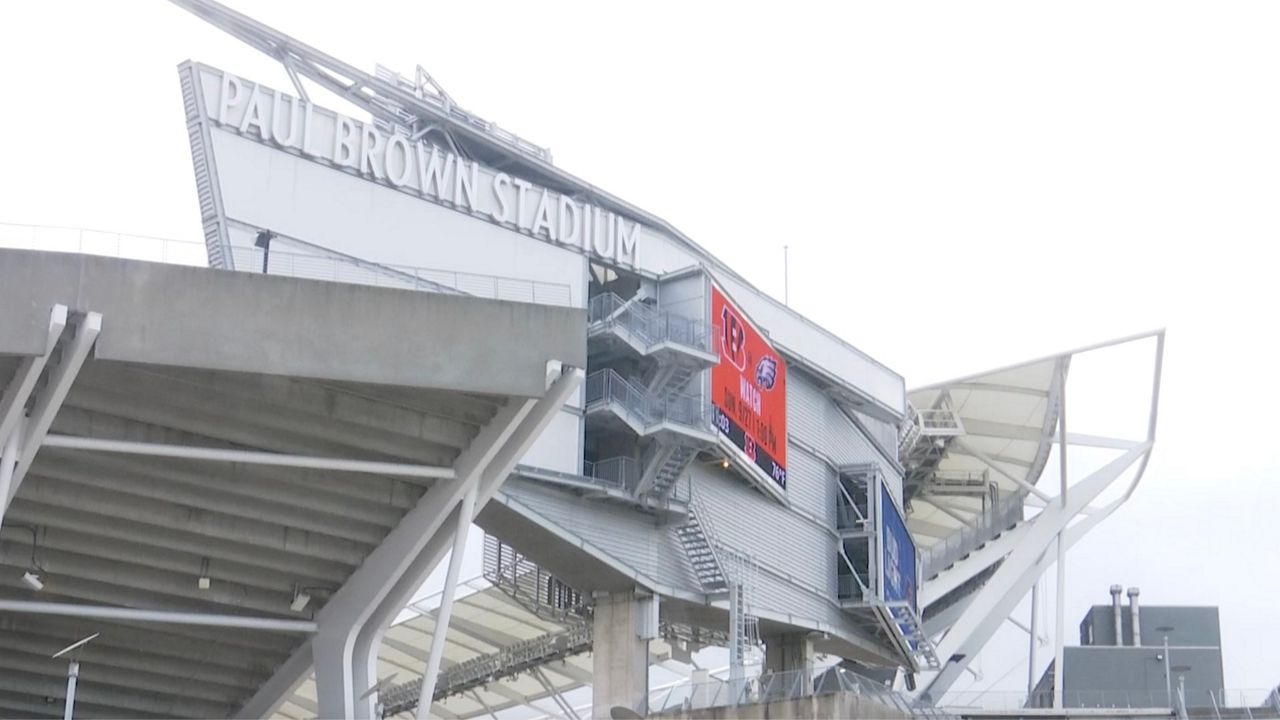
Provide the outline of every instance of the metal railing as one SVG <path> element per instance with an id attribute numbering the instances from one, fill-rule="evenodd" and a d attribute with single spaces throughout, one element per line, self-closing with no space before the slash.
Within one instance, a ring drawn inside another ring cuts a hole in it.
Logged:
<path id="1" fill-rule="evenodd" d="M 588 406 L 601 402 L 611 402 L 621 408 L 627 419 L 642 428 L 647 428 L 664 421 L 704 431 L 709 428 L 709 408 L 703 399 L 698 395 L 675 394 L 659 396 L 648 393 L 635 384 L 628 381 L 611 368 L 594 372 L 586 378 L 586 402 Z"/>
<path id="2" fill-rule="evenodd" d="M 641 477 L 641 467 L 639 461 L 629 457 L 616 457 L 594 462 L 590 461 L 584 461 L 584 475 L 598 480 L 602 483 L 630 493 L 634 492 L 638 485 Z"/>
<path id="3" fill-rule="evenodd" d="M 521 641 L 492 653 L 470 658 L 450 667 L 441 669 L 433 699 L 435 701 L 529 671 L 551 662 L 589 651 L 592 647 L 593 635 L 591 623 Z M 416 679 L 380 691 L 379 700 L 383 707 L 383 717 L 390 717 L 416 708 L 421 698 L 421 681 Z"/>
<path id="4" fill-rule="evenodd" d="M 849 574 L 839 574 L 837 577 L 837 597 L 839 600 L 852 601 L 863 601 L 869 599 L 864 596 L 863 585 L 856 576 Z"/>
<path id="5" fill-rule="evenodd" d="M 391 288 L 415 290 L 559 306 L 572 306 L 571 288 L 568 284 L 400 265 L 376 263 L 349 257 L 296 252 L 278 247 L 288 241 L 278 239 L 267 255 L 266 274 Z M 0 223 L 0 247 L 85 254 L 207 268 L 207 250 L 203 243 L 75 228 Z M 232 246 L 231 257 L 235 271 L 262 273 L 264 249 L 247 246 Z"/>
<path id="6" fill-rule="evenodd" d="M 1280 697 L 1275 690 L 1255 689 L 1226 689 L 1214 691 L 1185 692 L 1185 709 L 1193 710 L 1191 714 L 1203 716 L 1206 709 L 1212 716 L 1212 709 L 1216 706 L 1220 712 L 1242 717 L 1241 709 L 1250 708 L 1249 715 L 1255 718 L 1280 718 Z M 1096 690 L 1064 691 L 1063 706 L 1070 708 L 1168 708 L 1181 713 L 1180 689 L 1175 684 L 1170 695 L 1163 688 L 1156 690 Z M 1011 691 L 968 691 L 948 692 L 937 705 L 952 710 L 1015 710 L 1025 708 L 1049 708 L 1053 706 L 1053 690 L 1034 691 L 1029 697 L 1025 692 Z"/>
<path id="7" fill-rule="evenodd" d="M 605 293 L 591 298 L 588 305 L 588 322 L 593 325 L 599 324 L 620 326 L 636 336 L 648 347 L 664 342 L 670 342 L 706 352 L 712 352 L 712 336 L 707 324 L 702 321 L 657 309 L 638 299 L 625 300 L 613 293 Z"/>
<path id="8" fill-rule="evenodd" d="M 812 668 L 775 673 L 767 673 L 737 681 L 714 678 L 704 683 L 683 683 L 651 693 L 649 697 L 649 714 L 679 709 L 690 710 L 778 701 L 796 698 L 847 693 L 870 697 L 882 704 L 914 718 L 950 718 L 955 717 L 933 706 L 915 701 L 901 694 L 840 667 Z"/>
<path id="9" fill-rule="evenodd" d="M 510 596 L 535 615 L 573 624 L 586 621 L 591 615 L 591 602 L 589 597 L 579 592 L 495 537 L 485 534 L 482 561 L 482 575 L 484 579 Z"/>
<path id="10" fill-rule="evenodd" d="M 1023 493 L 1012 493 L 1005 496 L 986 511 L 975 516 L 973 523 L 963 526 L 921 553 L 921 568 L 923 578 L 929 579 L 971 551 L 1000 534 L 1007 531 L 1023 519 Z"/>

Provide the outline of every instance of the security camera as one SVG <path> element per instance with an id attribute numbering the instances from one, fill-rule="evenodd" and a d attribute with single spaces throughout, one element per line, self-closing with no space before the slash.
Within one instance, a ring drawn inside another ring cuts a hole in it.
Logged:
<path id="1" fill-rule="evenodd" d="M 27 571 L 24 575 L 22 579 L 27 586 L 33 590 L 38 591 L 42 590 L 44 586 L 44 581 L 38 572 L 32 571 Z"/>

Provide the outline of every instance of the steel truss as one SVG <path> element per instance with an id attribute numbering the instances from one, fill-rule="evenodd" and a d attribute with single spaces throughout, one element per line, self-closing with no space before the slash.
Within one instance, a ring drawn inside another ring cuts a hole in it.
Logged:
<path id="1" fill-rule="evenodd" d="M 999 564 L 937 644 L 937 653 L 944 666 L 922 687 L 920 694 L 924 699 L 936 701 L 942 697 L 1051 565 L 1058 564 L 1059 581 L 1058 585 L 1056 659 L 1061 667 L 1064 620 L 1062 594 L 1065 583 L 1065 551 L 1130 498 L 1141 480 L 1154 445 L 1164 346 L 1164 330 L 1160 330 L 1090 346 L 1057 356 L 1054 383 L 1060 398 L 1058 429 L 1044 440 L 1059 445 L 1061 487 L 1057 497 L 1047 497 L 1040 512 L 995 542 L 987 544 L 961 562 L 984 569 Z M 1100 349 L 1153 339 L 1155 344 L 1146 437 L 1138 440 L 1072 434 L 1066 430 L 1065 394 L 1068 360 L 1073 356 Z M 1099 469 L 1070 483 L 1067 464 L 1068 450 L 1072 445 L 1120 450 L 1121 454 Z M 1120 497 L 1103 505 L 1092 505 L 1118 479 L 1130 469 L 1136 469 Z M 1030 639 L 1033 648 L 1036 639 L 1033 633 Z"/>

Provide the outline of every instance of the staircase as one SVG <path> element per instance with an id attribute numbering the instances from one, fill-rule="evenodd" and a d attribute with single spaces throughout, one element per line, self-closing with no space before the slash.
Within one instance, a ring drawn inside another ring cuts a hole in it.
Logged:
<path id="1" fill-rule="evenodd" d="M 701 372 L 702 368 L 680 363 L 668 363 L 659 366 L 657 372 L 648 384 L 648 392 L 653 395 L 663 397 L 679 393 L 687 386 L 693 377 Z"/>
<path id="2" fill-rule="evenodd" d="M 702 505 L 695 494 L 691 501 L 687 523 L 675 530 L 685 550 L 703 591 L 709 594 L 722 593 L 728 591 L 728 581 L 718 558 L 699 520 L 699 509 Z"/>
<path id="3" fill-rule="evenodd" d="M 642 492 L 646 492 L 659 497 L 666 497 L 671 492 L 700 451 L 696 446 L 671 444 L 656 445 L 652 457 L 647 464 L 639 486 Z"/>

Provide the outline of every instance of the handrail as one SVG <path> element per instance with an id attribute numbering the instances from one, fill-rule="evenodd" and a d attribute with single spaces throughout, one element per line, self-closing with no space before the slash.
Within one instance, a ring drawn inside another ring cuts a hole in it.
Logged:
<path id="1" fill-rule="evenodd" d="M 588 322 L 593 325 L 599 323 L 619 325 L 643 340 L 647 348 L 663 342 L 671 342 L 709 353 L 713 351 L 711 334 L 706 323 L 701 320 L 687 317 L 655 308 L 638 299 L 625 300 L 613 293 L 604 293 L 591 298 L 588 305 Z"/>
<path id="2" fill-rule="evenodd" d="M 649 393 L 628 381 L 612 369 L 604 369 L 586 376 L 586 402 L 589 407 L 592 403 L 608 401 L 618 405 L 641 426 L 646 428 L 665 421 L 705 431 L 709 423 L 709 409 L 705 401 L 699 396 L 678 393 L 660 396 Z"/>
<path id="3" fill-rule="evenodd" d="M 572 306 L 572 292 L 568 284 L 439 269 L 379 263 L 335 255 L 322 255 L 294 252 L 278 247 L 276 242 L 266 255 L 267 274 L 391 288 L 405 289 L 561 306 Z M 156 237 L 69 227 L 0 223 L 0 247 L 75 253 L 207 268 L 207 251 L 204 243 Z M 237 245 L 230 249 L 235 271 L 262 273 L 264 249 Z"/>
<path id="4" fill-rule="evenodd" d="M 1008 530 L 1022 520 L 1024 492 L 1006 494 L 991 510 L 975 516 L 974 520 L 982 524 L 966 524 L 921 553 L 921 565 L 922 577 L 927 580 L 977 547 Z"/>

